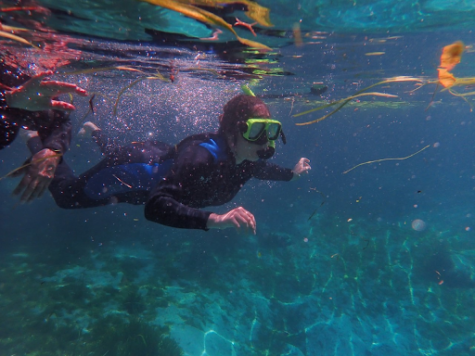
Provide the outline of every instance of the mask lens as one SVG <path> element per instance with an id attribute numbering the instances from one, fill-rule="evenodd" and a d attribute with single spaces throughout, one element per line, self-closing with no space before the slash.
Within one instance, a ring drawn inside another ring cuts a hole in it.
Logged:
<path id="1" fill-rule="evenodd" d="M 274 123 L 269 125 L 267 133 L 267 138 L 270 140 L 275 140 L 278 138 L 280 131 L 281 127 L 282 126 L 276 123 Z"/>
<path id="2" fill-rule="evenodd" d="M 255 140 L 260 137 L 263 132 L 265 129 L 265 123 L 253 123 L 250 129 L 249 134 L 249 139 L 251 140 Z"/>

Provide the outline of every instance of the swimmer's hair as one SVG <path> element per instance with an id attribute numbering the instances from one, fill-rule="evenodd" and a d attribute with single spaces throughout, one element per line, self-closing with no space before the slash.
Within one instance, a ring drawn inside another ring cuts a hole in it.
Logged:
<path id="1" fill-rule="evenodd" d="M 219 133 L 224 134 L 234 134 L 238 132 L 245 132 L 247 128 L 246 121 L 250 118 L 269 118 L 271 117 L 269 109 L 261 99 L 252 96 L 241 94 L 236 96 L 226 103 L 223 110 L 223 113 L 220 117 Z"/>

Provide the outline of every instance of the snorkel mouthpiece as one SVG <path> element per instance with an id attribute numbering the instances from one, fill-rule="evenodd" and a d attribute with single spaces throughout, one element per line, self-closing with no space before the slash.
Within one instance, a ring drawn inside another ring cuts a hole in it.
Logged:
<path id="1" fill-rule="evenodd" d="M 269 145 L 266 149 L 262 149 L 257 151 L 257 154 L 260 159 L 268 159 L 272 157 L 274 155 L 275 151 L 275 144 L 273 141 L 274 145 Z"/>

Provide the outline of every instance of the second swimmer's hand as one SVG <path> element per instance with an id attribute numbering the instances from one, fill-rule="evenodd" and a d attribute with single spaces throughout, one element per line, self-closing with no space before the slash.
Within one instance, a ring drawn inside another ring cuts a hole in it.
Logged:
<path id="1" fill-rule="evenodd" d="M 256 234 L 256 222 L 253 214 L 246 210 L 242 207 L 238 207 L 224 214 L 220 215 L 213 213 L 209 216 L 207 224 L 207 228 L 214 228 L 223 229 L 231 227 L 236 227 L 238 230 L 243 228 L 247 229 L 251 228 L 254 234 Z"/>
<path id="2" fill-rule="evenodd" d="M 31 160 L 31 163 L 23 168 L 19 173 L 24 173 L 24 177 L 12 193 L 15 195 L 21 195 L 20 200 L 22 203 L 31 201 L 41 196 L 45 192 L 54 176 L 58 164 L 61 156 L 56 152 L 50 149 L 43 149 L 34 155 Z"/>
<path id="3" fill-rule="evenodd" d="M 62 101 L 54 100 L 54 98 L 61 94 L 74 93 L 83 96 L 87 96 L 87 91 L 73 84 L 59 81 L 50 81 L 42 80 L 47 76 L 53 75 L 53 71 L 49 71 L 38 74 L 22 85 L 14 89 L 5 92 L 5 97 L 8 107 L 13 108 L 22 109 L 30 111 L 39 111 L 53 109 L 68 111 L 76 110 L 72 104 Z"/>

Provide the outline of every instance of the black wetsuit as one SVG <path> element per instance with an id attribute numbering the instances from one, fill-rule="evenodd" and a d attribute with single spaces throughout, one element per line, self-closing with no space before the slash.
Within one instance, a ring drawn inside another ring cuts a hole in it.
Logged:
<path id="1" fill-rule="evenodd" d="M 251 178 L 288 181 L 293 177 L 292 171 L 264 161 L 251 162 L 246 160 L 238 166 L 223 136 L 216 134 L 201 134 L 188 137 L 173 147 L 160 142 L 137 143 L 124 147 L 111 149 L 107 157 L 97 165 L 79 177 L 75 177 L 72 171 L 64 162 L 59 165 L 50 189 L 58 205 L 64 208 L 82 208 L 122 202 L 134 204 L 145 204 L 145 215 L 148 220 L 174 227 L 206 230 L 206 226 L 210 212 L 198 210 L 203 207 L 221 205 L 232 200 L 244 184 Z M 100 133 L 95 131 L 96 139 L 103 148 L 104 143 Z M 143 175 L 145 170 L 149 172 L 149 176 Z"/>
<path id="2" fill-rule="evenodd" d="M 4 95 L 7 87 L 15 87 L 23 84 L 30 79 L 21 69 L 5 64 L 4 59 L 0 57 L 0 99 L 0 150 L 12 143 L 21 128 L 37 131 L 42 142 L 44 148 L 48 148 L 59 152 L 64 153 L 68 150 L 71 139 L 71 132 L 72 126 L 67 114 L 57 110 L 50 110 L 33 112 L 21 109 L 9 108 L 6 103 Z"/>

